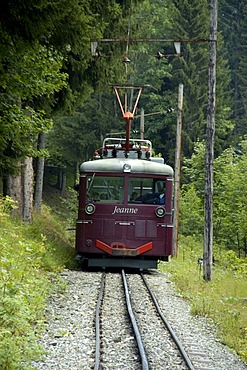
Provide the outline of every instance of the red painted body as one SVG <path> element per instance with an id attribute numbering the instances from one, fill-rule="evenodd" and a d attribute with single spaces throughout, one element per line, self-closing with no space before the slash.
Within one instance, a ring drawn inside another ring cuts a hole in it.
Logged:
<path id="1" fill-rule="evenodd" d="M 76 251 L 83 258 L 89 261 L 89 265 L 136 267 L 144 268 L 155 267 L 158 260 L 167 260 L 172 253 L 172 207 L 173 171 L 169 166 L 144 160 L 111 158 L 95 161 L 85 162 L 80 169 L 79 202 L 79 209 L 76 230 Z M 165 215 L 159 218 L 156 214 L 157 208 L 165 208 Z M 93 205 L 95 211 L 91 215 L 85 212 L 88 204 Z M 131 193 L 134 189 L 142 195 L 131 201 Z M 88 193 L 97 190 L 97 194 L 91 197 Z M 164 193 L 165 204 L 161 199 Z M 131 169 L 126 167 L 126 163 Z"/>

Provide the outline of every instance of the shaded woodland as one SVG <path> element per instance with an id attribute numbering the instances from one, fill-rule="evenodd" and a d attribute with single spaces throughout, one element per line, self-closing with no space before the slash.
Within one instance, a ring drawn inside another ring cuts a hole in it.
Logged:
<path id="1" fill-rule="evenodd" d="M 158 42 L 128 43 L 97 43 L 97 57 L 91 54 L 90 40 L 97 38 L 154 38 L 209 39 L 209 2 L 205 0 L 189 1 L 133 1 L 92 1 L 60 0 L 49 2 L 45 0 L 29 1 L 5 1 L 1 8 L 0 21 L 0 70 L 0 169 L 1 193 L 17 200 L 19 205 L 15 212 L 26 221 L 31 221 L 33 209 L 40 210 L 42 199 L 43 173 L 45 165 L 62 169 L 60 175 L 66 172 L 70 182 L 74 179 L 76 166 L 84 160 L 92 158 L 94 149 L 100 147 L 102 138 L 108 133 L 123 131 L 124 125 L 112 89 L 114 83 L 131 83 L 151 86 L 144 89 L 132 127 L 132 137 L 139 137 L 140 111 L 145 110 L 145 137 L 152 140 L 156 153 L 163 155 L 167 163 L 174 165 L 176 132 L 177 97 L 179 82 L 184 84 L 182 152 L 183 172 L 182 180 L 184 188 L 194 186 L 197 195 L 202 200 L 201 188 L 194 185 L 196 172 L 203 178 L 203 163 L 193 163 L 205 139 L 207 114 L 209 43 L 182 43 L 180 57 L 157 58 L 157 52 L 170 55 L 175 53 L 173 43 Z M 246 59 L 247 3 L 236 0 L 219 0 L 218 15 L 215 158 L 221 158 L 230 150 L 241 164 L 243 181 L 246 168 L 247 68 Z M 246 225 L 243 221 L 236 244 L 246 248 Z M 216 198 L 216 211 L 220 220 L 225 211 L 217 209 L 217 205 L 226 200 Z M 186 171 L 188 162 L 192 160 L 193 173 Z M 223 230 L 217 231 L 220 225 L 216 222 L 216 235 L 221 235 Z M 130 59 L 130 64 L 122 63 L 125 56 Z M 245 194 L 246 190 L 243 183 L 241 194 Z M 221 193 L 217 186 L 215 194 Z"/>

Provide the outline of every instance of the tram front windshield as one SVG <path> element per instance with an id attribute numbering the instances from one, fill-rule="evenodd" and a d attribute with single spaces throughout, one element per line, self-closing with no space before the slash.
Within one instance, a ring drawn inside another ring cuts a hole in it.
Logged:
<path id="1" fill-rule="evenodd" d="M 131 203 L 154 204 L 164 204 L 165 202 L 164 198 L 165 188 L 165 181 L 166 180 L 162 179 L 142 178 L 130 177 L 128 187 L 128 202 Z"/>
<path id="2" fill-rule="evenodd" d="M 104 203 L 122 203 L 124 199 L 124 177 L 122 176 L 117 177 L 101 176 L 94 175 L 87 177 L 87 200 L 92 201 Z"/>
<path id="3" fill-rule="evenodd" d="M 87 176 L 87 201 L 91 201 L 103 203 L 124 203 L 124 176 L 100 176 L 95 174 L 91 176 Z M 129 177 L 127 186 L 128 188 L 128 198 L 125 200 L 129 203 L 150 204 L 164 204 L 165 202 L 164 198 L 165 192 L 165 179 L 157 179 L 141 177 Z"/>

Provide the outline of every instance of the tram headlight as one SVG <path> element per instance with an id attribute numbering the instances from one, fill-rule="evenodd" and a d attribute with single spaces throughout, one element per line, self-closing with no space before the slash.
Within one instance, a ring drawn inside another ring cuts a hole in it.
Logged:
<path id="1" fill-rule="evenodd" d="M 123 165 L 123 172 L 131 172 L 131 168 L 130 164 L 126 163 Z"/>
<path id="2" fill-rule="evenodd" d="M 95 205 L 91 203 L 88 203 L 85 207 L 85 212 L 89 215 L 90 215 L 94 213 L 96 208 L 95 209 Z"/>
<path id="3" fill-rule="evenodd" d="M 159 217 L 163 217 L 165 215 L 166 211 L 164 207 L 160 206 L 161 207 L 157 207 L 155 211 L 156 216 Z"/>

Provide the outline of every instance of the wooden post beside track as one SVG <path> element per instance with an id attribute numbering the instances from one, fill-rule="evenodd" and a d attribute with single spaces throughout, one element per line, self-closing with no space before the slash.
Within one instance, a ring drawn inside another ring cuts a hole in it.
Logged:
<path id="1" fill-rule="evenodd" d="M 178 255 L 178 231 L 179 221 L 180 187 L 180 176 L 181 158 L 181 154 L 182 122 L 182 118 L 183 96 L 183 84 L 179 84 L 178 99 L 178 104 L 177 123 L 176 146 L 175 163 L 175 167 L 174 200 L 174 212 L 173 227 L 174 225 L 173 232 L 173 253 L 176 258 Z"/>
<path id="2" fill-rule="evenodd" d="M 209 44 L 210 48 L 209 69 L 208 92 L 209 92 L 208 99 L 208 112 L 206 136 L 206 149 L 205 190 L 204 213 L 204 265 L 203 263 L 204 271 L 204 281 L 212 281 L 213 237 L 213 172 L 214 150 L 215 120 L 216 98 L 216 65 L 217 31 L 217 17 L 218 5 L 217 0 L 211 0 L 210 5 L 211 9 L 210 14 L 210 40 Z"/>

